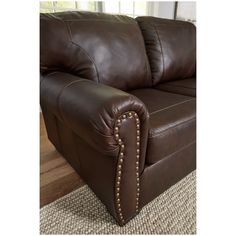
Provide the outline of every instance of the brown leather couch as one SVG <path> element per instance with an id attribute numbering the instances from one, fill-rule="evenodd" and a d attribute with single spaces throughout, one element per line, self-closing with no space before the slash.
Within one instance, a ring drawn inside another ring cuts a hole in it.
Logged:
<path id="1" fill-rule="evenodd" d="M 40 14 L 40 67 L 41 75 L 40 94 L 41 106 L 45 121 L 49 140 L 53 143 L 57 150 L 62 154 L 85 181 L 104 204 L 120 225 L 123 225 L 137 214 L 150 201 L 196 168 L 196 97 L 196 58 L 195 27 L 192 23 L 149 17 L 139 17 L 135 19 L 126 16 L 84 12 L 64 12 L 51 14 Z"/>

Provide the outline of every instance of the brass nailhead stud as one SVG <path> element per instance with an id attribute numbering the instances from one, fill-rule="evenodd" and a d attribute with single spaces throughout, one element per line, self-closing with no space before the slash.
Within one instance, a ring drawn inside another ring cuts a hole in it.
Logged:
<path id="1" fill-rule="evenodd" d="M 129 112 L 127 113 L 122 115 L 122 118 L 125 119 L 128 117 L 133 117 L 134 115 L 136 122 L 136 132 L 137 144 L 136 142 L 137 148 L 137 152 L 136 159 L 137 157 L 136 166 L 136 172 L 137 184 L 136 203 L 136 210 L 138 213 L 139 195 L 140 195 L 139 190 L 140 192 L 139 185 L 139 161 L 138 161 L 140 157 L 139 155 L 140 151 L 139 147 L 140 145 L 140 129 L 140 121 L 137 114 L 134 112 Z M 120 193 L 119 194 L 120 189 L 120 185 L 122 164 L 124 160 L 123 161 L 124 152 L 120 152 L 119 158 L 120 164 L 118 165 L 118 169 L 117 176 L 118 174 L 117 181 L 117 185 L 118 187 L 116 188 L 117 192 L 117 202 L 118 210 L 121 222 L 122 222 L 123 225 L 125 221 L 124 222 L 123 216 L 121 212 L 122 210 L 121 211 L 120 197 L 119 199 Z M 120 146 L 122 150 L 125 148 L 124 144 L 122 144 L 122 140 L 119 138 L 119 134 L 115 134 L 116 139 L 117 139 Z M 119 126 L 122 120 L 120 119 L 116 120 Z M 115 131 L 119 131 L 119 127 L 117 125 L 115 128 Z"/>

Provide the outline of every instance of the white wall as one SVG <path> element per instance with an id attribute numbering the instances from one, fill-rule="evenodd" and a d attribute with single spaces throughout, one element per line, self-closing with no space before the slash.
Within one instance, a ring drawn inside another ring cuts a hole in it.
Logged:
<path id="1" fill-rule="evenodd" d="M 174 15 L 175 3 L 174 1 L 166 1 L 164 2 L 148 2 L 148 15 L 149 15 L 162 18 L 174 19 Z"/>
<path id="2" fill-rule="evenodd" d="M 191 21 L 196 21 L 196 2 L 185 2 L 182 1 L 178 2 L 177 14 L 177 18 L 179 19 L 183 19 Z"/>

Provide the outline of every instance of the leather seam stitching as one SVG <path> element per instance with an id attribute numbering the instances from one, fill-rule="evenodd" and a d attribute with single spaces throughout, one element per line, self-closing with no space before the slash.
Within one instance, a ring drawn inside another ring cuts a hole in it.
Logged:
<path id="1" fill-rule="evenodd" d="M 69 83 L 62 88 L 59 93 L 57 97 L 57 106 L 59 115 L 62 120 L 66 123 L 64 117 L 63 113 L 60 108 L 60 98 L 65 88 L 67 88 L 73 84 L 75 83 L 82 82 L 90 82 L 91 84 L 91 81 L 84 79 L 82 80 L 76 80 Z M 109 153 L 117 150 L 118 149 L 117 147 L 113 149 L 108 151 L 104 151 L 105 153 Z M 103 136 L 106 137 L 112 137 L 112 135 L 110 136 L 106 136 L 100 133 L 96 130 L 94 128 L 94 131 L 98 133 L 98 134 Z M 82 139 L 84 140 L 83 137 Z"/>
<path id="2" fill-rule="evenodd" d="M 150 113 L 148 114 L 152 115 L 159 112 L 166 110 L 170 109 L 169 108 L 177 106 L 191 101 L 196 100 L 193 98 L 188 100 L 187 100 L 174 104 L 169 106 L 162 109 L 157 110 Z"/>
<path id="3" fill-rule="evenodd" d="M 171 84 L 160 84 L 160 86 L 163 85 L 169 87 L 177 87 L 189 89 L 194 90 L 197 88 L 192 88 L 184 86 Z M 157 88 L 158 88 L 158 87 L 157 86 Z"/>
<path id="4" fill-rule="evenodd" d="M 174 152 L 168 155 L 163 157 L 163 158 L 158 161 L 154 163 L 148 163 L 151 164 L 146 167 L 147 168 L 152 167 L 152 166 L 161 162 L 165 160 L 167 159 L 165 158 L 168 158 L 173 155 L 179 152 L 193 144 L 197 142 L 196 141 L 197 140 L 192 141 L 189 143 L 180 148 Z"/>
<path id="5" fill-rule="evenodd" d="M 164 78 L 165 75 L 164 70 L 165 72 L 165 67 L 164 58 L 163 49 L 159 34 L 157 29 L 153 24 L 154 30 L 155 32 L 159 41 L 160 45 L 161 52 L 162 56 L 162 60 L 163 66 L 162 76 L 160 80 Z"/>
<path id="6" fill-rule="evenodd" d="M 148 79 L 148 75 L 149 76 L 151 80 L 151 85 L 152 83 L 152 74 L 151 76 L 150 66 L 148 66 L 149 62 L 149 60 L 147 54 L 146 45 L 143 38 L 141 39 L 139 36 L 139 42 L 144 45 L 144 49 L 143 47 L 145 58 L 145 63 L 146 75 Z M 138 26 L 139 30 L 141 34 L 142 37 L 142 31 L 139 27 L 139 24 Z"/>
<path id="7" fill-rule="evenodd" d="M 157 133 L 153 134 L 155 135 L 149 134 L 150 135 L 149 138 L 150 139 L 154 138 L 167 131 L 167 130 L 175 128 L 181 125 L 185 125 L 184 124 L 192 122 L 192 121 L 197 119 L 196 118 L 197 117 L 192 118 L 189 120 L 187 120 L 183 122 L 173 125 L 175 126 L 168 127 L 168 128 L 161 131 L 157 131 Z"/>
<path id="8" fill-rule="evenodd" d="M 107 20 L 90 19 L 69 19 L 65 20 L 65 19 L 62 21 L 69 22 L 80 22 L 78 21 L 84 22 L 88 22 L 90 21 L 95 22 L 93 21 L 102 22 L 110 23 L 121 24 L 134 25 L 137 23 L 120 22 L 113 21 Z"/>
<path id="9" fill-rule="evenodd" d="M 50 76 L 56 73 L 58 73 L 58 71 L 54 71 L 46 75 L 41 75 L 43 74 L 40 75 L 42 78 L 40 82 L 40 86 L 41 86 L 43 82 L 44 82 L 47 77 L 47 79 L 52 78 Z"/>
<path id="10" fill-rule="evenodd" d="M 88 58 L 93 65 L 94 68 L 97 76 L 97 82 L 98 84 L 100 80 L 99 77 L 98 70 L 94 60 L 91 57 L 85 49 L 78 44 L 73 41 L 72 36 L 71 29 L 70 27 L 64 19 L 63 21 L 67 28 L 68 32 L 68 33 L 70 40 L 71 43 L 81 49 Z"/>
<path id="11" fill-rule="evenodd" d="M 61 119 L 65 121 L 65 119 L 64 119 L 60 108 L 60 104 L 59 104 L 60 102 L 60 98 L 65 88 L 66 88 L 70 86 L 75 83 L 81 82 L 85 82 L 85 80 L 74 80 L 76 81 L 72 81 L 64 86 L 63 87 L 60 91 L 57 97 L 57 106 L 59 115 L 61 118 Z"/>

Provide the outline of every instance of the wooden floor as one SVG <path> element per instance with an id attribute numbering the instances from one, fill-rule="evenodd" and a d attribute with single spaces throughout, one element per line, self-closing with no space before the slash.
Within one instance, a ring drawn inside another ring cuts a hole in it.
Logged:
<path id="1" fill-rule="evenodd" d="M 49 203 L 54 201 L 59 198 L 84 185 L 83 181 L 70 165 L 67 162 L 56 150 L 54 146 L 50 142 L 47 137 L 46 129 L 45 126 L 42 114 L 40 112 L 40 207 L 41 207 Z"/>

